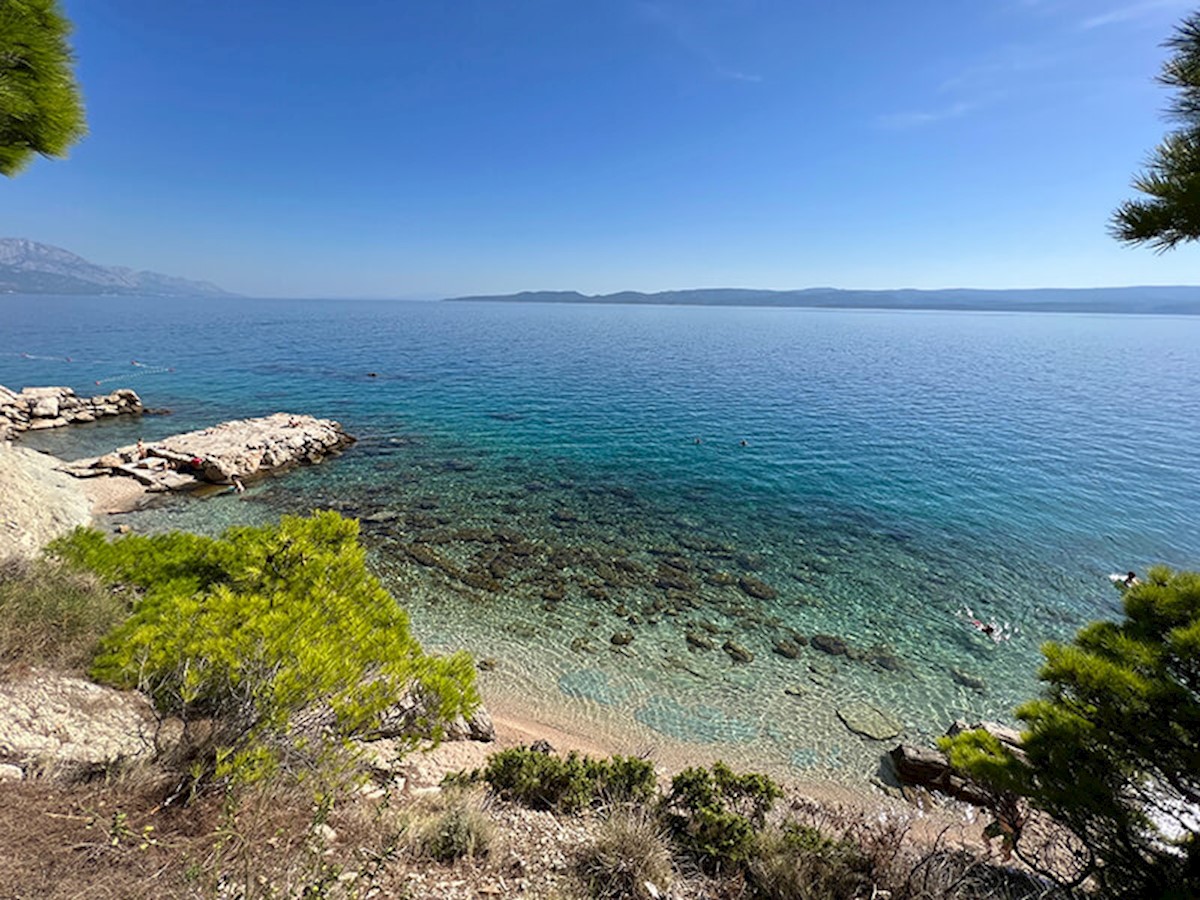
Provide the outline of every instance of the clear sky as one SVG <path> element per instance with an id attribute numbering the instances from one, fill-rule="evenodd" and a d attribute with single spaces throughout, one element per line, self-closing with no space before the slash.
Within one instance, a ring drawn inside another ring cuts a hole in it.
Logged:
<path id="1" fill-rule="evenodd" d="M 1185 247 L 1165 256 L 1118 246 L 1105 232 L 1111 209 L 1130 194 L 1129 179 L 1167 127 L 1161 112 L 1169 94 L 1152 81 L 1165 55 L 1161 43 L 1196 0 L 460 0 L 67 0 L 91 132 L 66 161 L 41 161 L 0 187 L 0 233 L 60 245 L 96 261 L 212 280 L 232 290 L 263 296 L 428 297 L 528 289 L 653 290 L 695 287 L 1033 287 L 1200 283 L 1200 248 Z"/>

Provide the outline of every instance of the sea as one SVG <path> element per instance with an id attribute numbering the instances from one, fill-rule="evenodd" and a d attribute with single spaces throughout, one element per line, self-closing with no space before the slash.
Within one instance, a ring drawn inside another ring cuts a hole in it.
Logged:
<path id="1" fill-rule="evenodd" d="M 751 766 L 797 778 L 864 786 L 879 776 L 881 755 L 898 741 L 929 742 L 956 719 L 1013 721 L 1013 708 L 1035 695 L 1043 642 L 1068 640 L 1087 621 L 1120 616 L 1120 597 L 1107 575 L 1157 564 L 1200 567 L 1200 317 L 492 303 L 9 296 L 0 298 L 0 384 L 71 386 L 84 395 L 132 386 L 159 415 L 25 435 L 21 443 L 72 459 L 234 418 L 284 411 L 335 418 L 359 440 L 338 458 L 252 483 L 246 493 L 166 497 L 111 521 L 146 533 L 181 528 L 207 533 L 322 508 L 357 517 L 374 572 L 410 612 L 416 633 L 431 650 L 468 649 L 480 662 L 483 697 L 495 706 L 628 752 Z M 971 619 L 998 625 L 999 642 L 975 628 Z"/>

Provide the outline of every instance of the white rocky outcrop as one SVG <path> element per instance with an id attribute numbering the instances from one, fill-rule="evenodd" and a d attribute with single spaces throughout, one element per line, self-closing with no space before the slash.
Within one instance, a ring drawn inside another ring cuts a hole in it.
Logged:
<path id="1" fill-rule="evenodd" d="M 295 465 L 316 463 L 354 441 L 336 421 L 286 413 L 276 413 L 267 417 L 229 421 L 210 428 L 169 437 L 150 444 L 125 446 L 98 458 L 80 460 L 67 465 L 63 470 L 78 477 L 112 474 L 131 476 L 151 490 L 187 490 L 202 482 L 224 484 L 251 478 Z"/>
<path id="2" fill-rule="evenodd" d="M 90 524 L 92 503 L 76 480 L 57 470 L 62 461 L 54 457 L 0 441 L 0 559 L 12 555 L 30 557 L 38 554 L 46 543 L 78 526 Z"/>
<path id="3" fill-rule="evenodd" d="M 120 389 L 109 394 L 89 397 L 78 397 L 73 389 L 59 386 L 27 387 L 18 393 L 0 384 L 0 441 L 9 440 L 25 430 L 38 430 L 94 421 L 98 418 L 126 414 L 137 414 L 143 411 L 142 401 L 132 389 Z"/>
<path id="4" fill-rule="evenodd" d="M 155 751 L 156 716 L 148 699 L 138 692 L 119 691 L 55 671 L 34 668 L 0 684 L 0 765 L 19 768 L 23 774 L 72 774 L 153 758 Z"/>

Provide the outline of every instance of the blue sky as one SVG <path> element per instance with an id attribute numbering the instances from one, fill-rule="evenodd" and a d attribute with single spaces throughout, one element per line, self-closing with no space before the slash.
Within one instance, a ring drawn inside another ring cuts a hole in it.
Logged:
<path id="1" fill-rule="evenodd" d="M 61 245 L 98 262 L 211 279 L 235 291 L 264 296 L 428 297 L 528 289 L 651 290 L 697 287 L 1008 287 L 1198 283 L 1200 249 L 1186 247 L 1164 256 L 1116 245 L 1104 230 L 1113 207 L 1130 194 L 1129 179 L 1167 127 L 1161 112 L 1168 94 L 1153 83 L 1171 27 L 1197 3 L 1172 0 L 637 0 L 344 0 L 192 0 L 67 0 L 91 132 L 66 161 L 38 161 L 20 177 L 0 183 L 0 233 Z"/>

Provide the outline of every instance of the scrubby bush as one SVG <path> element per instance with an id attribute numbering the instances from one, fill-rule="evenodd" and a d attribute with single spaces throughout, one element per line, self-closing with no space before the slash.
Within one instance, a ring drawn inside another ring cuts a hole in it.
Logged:
<path id="1" fill-rule="evenodd" d="M 484 769 L 461 776 L 460 780 L 483 780 L 500 796 L 537 809 L 574 812 L 599 802 L 612 803 L 645 802 L 654 795 L 656 785 L 653 764 L 646 760 L 633 757 L 614 756 L 607 759 L 595 759 L 572 752 L 564 757 L 519 746 L 491 755 Z"/>
<path id="2" fill-rule="evenodd" d="M 710 769 L 687 768 L 672 780 L 671 790 L 662 803 L 664 819 L 675 843 L 707 870 L 716 871 L 745 864 L 754 850 L 756 834 L 764 825 L 766 815 L 776 799 L 783 797 L 779 785 L 765 775 L 754 773 L 739 775 L 719 760 Z"/>
<path id="3" fill-rule="evenodd" d="M 578 863 L 579 873 L 595 898 L 635 898 L 642 900 L 662 896 L 672 880 L 672 857 L 669 837 L 658 818 L 644 807 L 617 807 L 599 826 L 594 843 L 583 850 Z M 653 885 L 655 893 L 646 885 Z"/>
<path id="4" fill-rule="evenodd" d="M 293 749 L 313 746 L 314 739 L 372 729 L 384 711 L 409 694 L 420 694 L 424 715 L 433 729 L 457 715 L 470 713 L 478 702 L 471 660 L 464 653 L 442 658 L 427 655 L 412 636 L 407 615 L 367 569 L 355 522 L 330 511 L 306 517 L 284 517 L 278 525 L 231 528 L 218 539 L 178 533 L 151 537 L 131 536 L 110 542 L 97 532 L 81 530 L 51 546 L 51 552 L 110 581 L 136 585 L 144 591 L 130 618 L 105 637 L 90 672 L 99 682 L 147 691 L 162 714 L 208 723 L 210 758 L 219 774 L 267 772 Z"/>
<path id="5" fill-rule="evenodd" d="M 17 665 L 41 665 L 83 670 L 90 664 L 101 637 L 128 615 L 127 593 L 113 590 L 92 574 L 72 570 L 52 560 L 27 560 L 15 557 L 0 562 L 0 673 Z"/>
<path id="6" fill-rule="evenodd" d="M 495 840 L 493 823 L 476 798 L 462 791 L 453 790 L 406 810 L 401 823 L 410 851 L 417 857 L 431 859 L 441 862 L 452 862 L 459 859 L 484 857 L 489 853 Z"/>
<path id="7" fill-rule="evenodd" d="M 756 896 L 769 900 L 832 900 L 858 896 L 870 886 L 872 865 L 856 845 L 848 841 L 831 839 L 812 826 L 789 822 L 781 826 L 765 829 L 758 835 L 747 868 L 748 877 Z"/>

